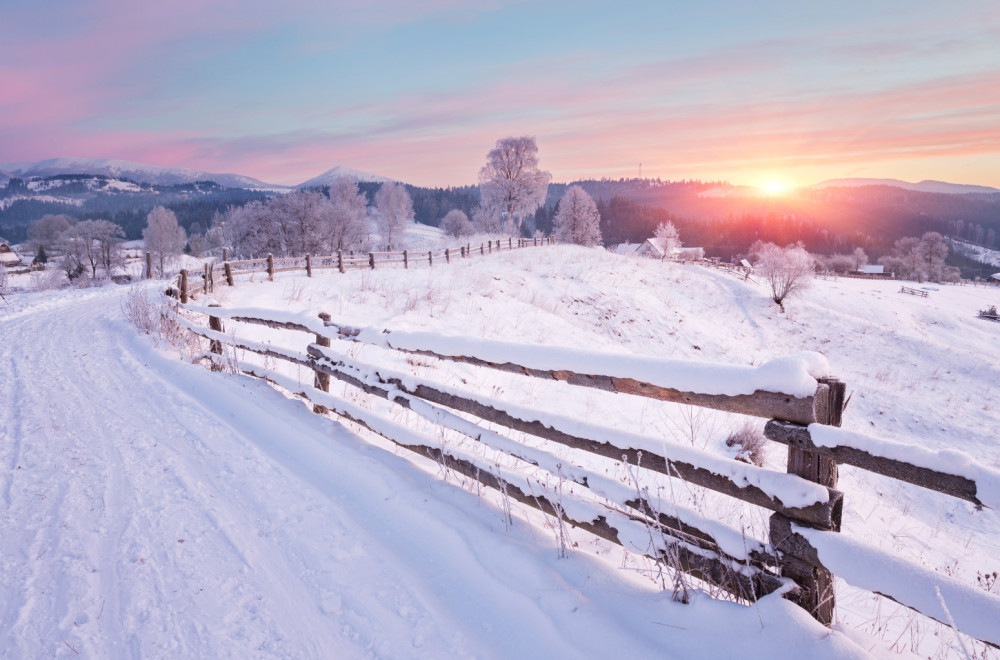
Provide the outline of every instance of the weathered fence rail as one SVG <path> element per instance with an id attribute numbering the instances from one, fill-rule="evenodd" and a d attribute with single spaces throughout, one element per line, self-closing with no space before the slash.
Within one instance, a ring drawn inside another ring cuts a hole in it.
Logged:
<path id="1" fill-rule="evenodd" d="M 401 265 L 405 268 L 425 264 L 431 268 L 436 262 L 450 264 L 454 258 L 464 259 L 508 250 L 554 244 L 551 238 L 493 240 L 476 245 L 468 244 L 455 248 L 421 251 L 406 250 L 398 251 L 374 251 L 356 254 L 339 251 L 336 255 L 275 258 L 271 255 L 265 258 L 230 261 L 225 258 L 217 275 L 213 265 L 207 263 L 203 273 L 183 269 L 178 276 L 175 289 L 168 290 L 186 304 L 191 296 L 212 292 L 217 281 L 223 281 L 230 286 L 235 286 L 235 276 L 262 273 L 266 273 L 269 280 L 273 280 L 276 273 L 303 271 L 311 278 L 314 270 L 335 269 L 342 273 L 353 270 Z M 152 269 L 147 265 L 147 277 L 151 277 Z"/>
<path id="2" fill-rule="evenodd" d="M 845 386 L 834 378 L 812 378 L 811 392 L 804 392 L 801 372 L 768 364 L 753 369 L 649 359 L 646 370 L 622 356 L 595 357 L 581 352 L 360 328 L 333 323 L 326 313 L 317 317 L 184 305 L 185 309 L 209 316 L 209 329 L 182 319 L 192 331 L 208 340 L 217 360 L 223 344 L 305 367 L 317 375 L 311 388 L 273 368 L 241 360 L 238 368 L 312 400 L 315 411 L 337 413 L 407 449 L 430 458 L 517 501 L 608 540 L 639 551 L 749 601 L 779 590 L 825 624 L 833 622 L 833 571 L 848 583 L 881 594 L 993 646 L 1000 645 L 1000 626 L 983 625 L 983 620 L 1000 621 L 1000 598 L 840 535 L 844 494 L 836 489 L 838 463 L 850 465 L 966 500 L 981 508 L 1000 509 L 1000 473 L 956 452 L 938 452 L 840 430 Z M 787 473 L 776 472 L 692 449 L 688 446 L 622 432 L 499 401 L 486 395 L 367 363 L 331 349 L 331 339 L 360 342 L 392 350 L 564 383 L 766 418 L 765 437 L 789 447 Z M 557 449 L 531 447 L 478 425 L 463 415 L 631 466 L 674 477 L 772 511 L 767 543 L 672 503 L 665 512 L 639 489 L 580 466 Z M 590 495 L 555 493 L 474 453 L 443 445 L 432 437 L 404 427 L 384 415 L 329 394 L 330 377 L 406 408 L 429 422 L 450 429 L 536 469 L 586 488 Z M 306 333 L 313 337 L 302 353 L 222 333 L 222 320 Z M 724 374 L 744 392 L 719 392 L 715 384 Z M 850 557 L 878 564 L 875 577 Z M 892 580 L 893 571 L 911 576 L 905 580 Z M 949 617 L 942 613 L 941 599 L 947 602 Z"/>

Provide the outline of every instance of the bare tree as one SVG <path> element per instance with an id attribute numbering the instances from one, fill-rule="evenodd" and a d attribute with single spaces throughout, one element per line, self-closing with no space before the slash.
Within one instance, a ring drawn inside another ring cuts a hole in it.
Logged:
<path id="1" fill-rule="evenodd" d="M 412 200 L 410 196 L 402 185 L 392 182 L 385 182 L 375 195 L 376 220 L 382 241 L 388 251 L 399 246 L 403 232 L 407 223 L 412 221 L 414 214 Z"/>
<path id="2" fill-rule="evenodd" d="M 171 211 L 157 205 L 147 216 L 147 225 L 143 232 L 145 249 L 156 257 L 159 265 L 159 276 L 164 276 L 166 262 L 181 254 L 185 248 L 186 236 L 183 228 L 178 225 L 176 215 Z"/>
<path id="3" fill-rule="evenodd" d="M 559 203 L 557 211 L 553 220 L 554 234 L 558 241 L 588 246 L 593 246 L 601 243 L 600 220 L 600 215 L 596 204 L 589 194 L 580 186 L 574 185 L 569 188 Z"/>
<path id="4" fill-rule="evenodd" d="M 661 259 L 664 259 L 671 255 L 682 246 L 678 231 L 672 222 L 667 221 L 658 225 L 654 234 L 654 240 L 662 252 Z"/>
<path id="5" fill-rule="evenodd" d="M 364 195 L 358 191 L 357 183 L 341 176 L 331 184 L 329 193 L 332 210 L 330 218 L 330 246 L 333 251 L 356 249 L 366 247 L 369 239 L 369 229 L 367 217 L 367 201 Z"/>
<path id="6" fill-rule="evenodd" d="M 80 260 L 91 267 L 91 276 L 96 280 L 98 268 L 102 269 L 106 276 L 110 276 L 114 268 L 123 264 L 123 260 L 121 256 L 121 246 L 125 237 L 124 229 L 108 220 L 84 220 L 78 223 L 68 230 L 75 241 L 74 252 L 79 255 Z"/>
<path id="7" fill-rule="evenodd" d="M 796 295 L 807 288 L 815 271 L 814 258 L 802 247 L 798 245 L 782 248 L 768 242 L 759 248 L 756 270 L 761 275 L 771 288 L 772 298 L 784 312 L 784 300 Z"/>
<path id="8" fill-rule="evenodd" d="M 71 281 L 85 274 L 85 265 L 87 261 L 86 239 L 80 233 L 74 225 L 61 232 L 55 246 L 60 253 L 59 267 L 66 273 L 67 278 Z"/>
<path id="9" fill-rule="evenodd" d="M 453 209 L 444 216 L 440 223 L 440 228 L 448 234 L 457 238 L 470 235 L 474 232 L 474 227 L 472 223 L 464 212 L 458 209 Z"/>
<path id="10" fill-rule="evenodd" d="M 497 141 L 495 148 L 488 153 L 486 165 L 479 172 L 482 212 L 474 215 L 486 225 L 498 224 L 508 233 L 513 233 L 519 226 L 521 220 L 529 216 L 544 202 L 551 176 L 549 172 L 540 170 L 538 166 L 538 149 L 534 137 L 524 136 L 505 138 Z"/>

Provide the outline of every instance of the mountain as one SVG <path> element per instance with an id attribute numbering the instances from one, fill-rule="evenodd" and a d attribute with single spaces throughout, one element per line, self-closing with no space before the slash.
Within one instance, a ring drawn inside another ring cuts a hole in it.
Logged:
<path id="1" fill-rule="evenodd" d="M 115 178 L 125 178 L 141 183 L 166 186 L 192 183 L 196 181 L 212 181 L 229 188 L 262 189 L 287 189 L 287 187 L 264 183 L 251 177 L 228 173 L 212 173 L 182 168 L 167 168 L 114 159 L 92 158 L 55 158 L 35 162 L 0 164 L 0 170 L 6 170 L 8 174 L 24 178 L 33 177 L 44 177 L 68 174 L 92 174 Z"/>
<path id="2" fill-rule="evenodd" d="M 342 166 L 337 166 L 307 181 L 294 187 L 299 189 L 319 187 L 329 185 L 338 178 L 347 178 L 357 182 L 373 182 L 378 183 L 395 182 L 390 178 Z"/>
<path id="3" fill-rule="evenodd" d="M 875 186 L 890 186 L 920 192 L 948 194 L 967 194 L 972 193 L 987 194 L 1000 193 L 1000 189 L 991 187 L 963 184 L 957 184 L 931 180 L 926 180 L 916 183 L 912 183 L 896 179 L 856 178 L 844 178 L 827 180 L 813 186 L 814 188 Z"/>

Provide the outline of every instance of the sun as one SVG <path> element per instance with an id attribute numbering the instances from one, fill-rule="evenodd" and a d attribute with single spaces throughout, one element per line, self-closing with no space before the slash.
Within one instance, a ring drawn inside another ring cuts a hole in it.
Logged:
<path id="1" fill-rule="evenodd" d="M 790 186 L 785 182 L 778 180 L 768 180 L 761 184 L 759 187 L 765 195 L 773 196 L 777 196 L 785 194 L 790 190 Z"/>

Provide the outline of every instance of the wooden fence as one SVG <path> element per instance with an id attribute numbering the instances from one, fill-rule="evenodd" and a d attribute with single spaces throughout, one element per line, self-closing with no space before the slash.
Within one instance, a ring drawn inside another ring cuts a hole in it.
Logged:
<path id="1" fill-rule="evenodd" d="M 984 466 L 950 470 L 931 452 L 839 430 L 846 386 L 837 379 L 820 379 L 810 396 L 795 396 L 775 390 L 735 395 L 686 391 L 620 376 L 574 371 L 574 352 L 555 348 L 545 350 L 544 357 L 496 342 L 466 343 L 461 351 L 447 355 L 427 336 L 334 324 L 327 313 L 313 319 L 188 304 L 182 308 L 209 317 L 209 329 L 182 317 L 180 322 L 208 341 L 214 365 L 222 363 L 223 345 L 305 367 L 315 374 L 312 388 L 271 368 L 229 357 L 230 367 L 254 375 L 310 400 L 316 413 L 334 412 L 411 451 L 430 458 L 515 500 L 605 539 L 635 550 L 636 538 L 650 544 L 645 554 L 727 591 L 745 602 L 779 590 L 828 626 L 833 620 L 835 600 L 830 562 L 845 581 L 894 600 L 992 646 L 1000 645 L 1000 626 L 982 624 L 983 611 L 1000 622 L 1000 598 L 840 535 L 844 494 L 837 490 L 838 464 L 846 464 L 953 496 L 983 507 L 1000 508 L 1000 472 Z M 452 362 L 590 388 L 766 418 L 765 437 L 788 447 L 787 473 L 780 473 L 657 439 L 646 438 L 501 403 L 490 396 L 370 364 L 330 350 L 331 339 L 363 343 L 432 359 L 440 370 Z M 672 503 L 662 508 L 640 489 L 609 478 L 604 471 L 580 467 L 557 446 L 579 450 L 641 470 L 667 475 L 771 511 L 768 541 L 759 540 Z M 445 449 L 435 438 L 404 427 L 380 413 L 329 394 L 331 377 L 408 409 L 427 420 L 586 489 L 590 496 L 534 488 L 523 472 L 506 472 L 478 455 L 456 448 Z M 315 339 L 300 352 L 238 337 L 233 330 L 246 324 L 304 333 Z M 467 416 L 554 443 L 551 450 L 532 447 L 470 421 Z M 881 583 L 856 567 L 854 559 L 862 556 L 882 566 L 881 573 L 906 575 L 905 590 L 889 577 Z M 710 371 L 719 366 L 685 362 L 682 369 Z M 516 362 L 498 360 L 496 355 L 519 355 Z M 663 361 L 663 369 L 678 369 L 677 362 Z M 789 488 L 803 496 L 789 499 Z"/>
<path id="2" fill-rule="evenodd" d="M 449 264 L 454 260 L 488 255 L 497 252 L 527 247 L 534 247 L 554 244 L 552 237 L 536 237 L 489 241 L 476 245 L 468 244 L 454 248 L 420 251 L 405 250 L 358 253 L 338 251 L 337 255 L 325 256 L 315 256 L 308 254 L 302 257 L 274 258 L 271 254 L 265 258 L 234 261 L 228 261 L 224 255 L 222 264 L 205 264 L 202 271 L 181 270 L 177 280 L 176 289 L 169 290 L 185 304 L 194 294 L 214 292 L 215 284 L 223 281 L 229 286 L 234 286 L 237 276 L 264 272 L 272 282 L 276 273 L 303 271 L 311 278 L 316 270 L 338 270 L 341 274 L 350 270 L 400 266 L 406 268 L 425 264 L 431 268 L 436 264 Z M 151 256 L 147 253 L 147 278 L 152 273 Z"/>

